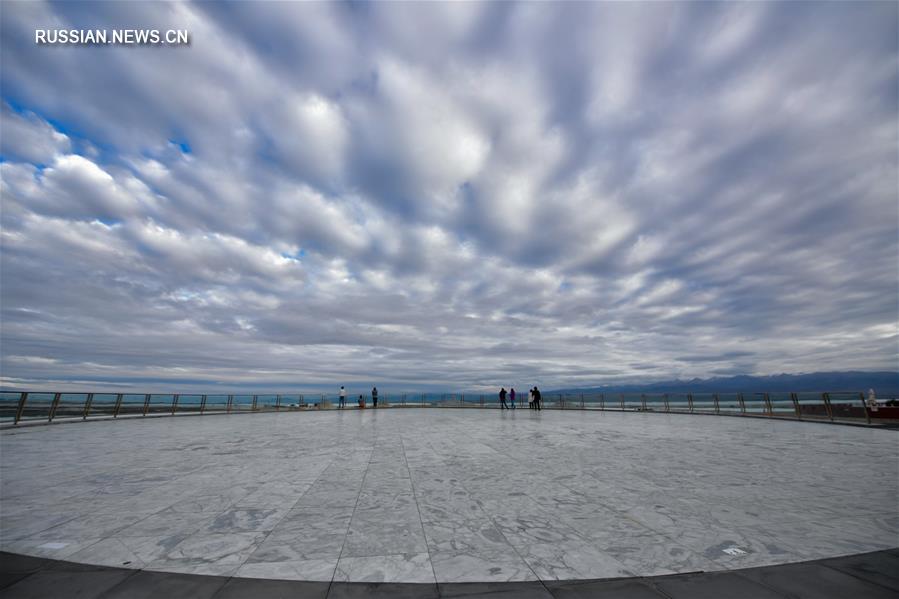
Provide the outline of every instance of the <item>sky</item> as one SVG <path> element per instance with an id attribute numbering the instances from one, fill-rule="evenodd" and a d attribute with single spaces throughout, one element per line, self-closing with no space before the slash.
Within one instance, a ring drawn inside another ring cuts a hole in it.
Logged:
<path id="1" fill-rule="evenodd" d="M 0 6 L 0 191 L 0 386 L 40 390 L 300 390 L 377 384 L 384 390 L 476 390 L 507 386 L 574 387 L 660 379 L 846 370 L 896 370 L 899 365 L 899 74 L 899 5 L 893 2 L 679 3 L 300 3 L 2 2 Z M 38 29 L 188 29 L 189 45 L 37 45 Z"/>

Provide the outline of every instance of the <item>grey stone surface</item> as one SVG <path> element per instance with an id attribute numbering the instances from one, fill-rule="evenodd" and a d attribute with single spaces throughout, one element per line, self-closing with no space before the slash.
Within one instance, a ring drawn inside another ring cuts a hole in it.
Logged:
<path id="1" fill-rule="evenodd" d="M 225 585 L 227 579 L 213 576 L 194 576 L 182 574 L 149 572 L 144 571 L 134 573 L 128 579 L 105 592 L 101 595 L 99 599 L 148 599 L 175 598 L 210 599 Z"/>
<path id="2" fill-rule="evenodd" d="M 885 551 L 833 559 L 733 571 L 673 575 L 645 578 L 590 580 L 461 583 L 309 582 L 231 578 L 158 572 L 139 572 L 123 569 L 89 567 L 52 560 L 42 560 L 37 571 L 9 574 L 25 577 L 7 590 L 0 590 L 0 597 L 87 597 L 99 599 L 133 598 L 142 599 L 232 599 L 242 597 L 257 599 L 312 599 L 358 597 L 423 597 L 546 599 L 608 598 L 621 599 L 700 599 L 708 597 L 794 599 L 798 597 L 835 598 L 890 598 L 899 596 L 896 590 L 843 573 L 845 568 L 861 568 L 866 572 L 891 573 L 893 554 Z M 0 558 L 11 558 L 10 554 L 0 554 Z"/>
<path id="3" fill-rule="evenodd" d="M 277 580 L 268 580 L 245 578 L 232 578 L 220 589 L 216 593 L 213 599 L 325 599 L 328 594 L 330 583 L 324 582 L 308 582 Z"/>
<path id="4" fill-rule="evenodd" d="M 47 566 L 47 560 L 40 558 L 16 554 L 2 553 L 0 556 L 0 572 L 5 573 L 28 573 L 37 571 Z"/>
<path id="5" fill-rule="evenodd" d="M 328 599 L 435 599 L 439 597 L 438 589 L 436 584 L 371 583 L 333 583 L 329 590 Z"/>
<path id="6" fill-rule="evenodd" d="M 653 581 L 654 586 L 671 599 L 784 599 L 785 595 L 756 582 L 748 579 L 735 572 L 718 572 L 712 573 L 665 577 Z"/>
<path id="7" fill-rule="evenodd" d="M 0 572 L 0 590 L 10 586 L 30 575 L 32 573 L 26 572 Z"/>
<path id="8" fill-rule="evenodd" d="M 879 552 L 874 554 L 866 554 L 821 561 L 822 565 L 833 568 L 856 577 L 899 592 L 899 555 L 887 552 Z"/>
<path id="9" fill-rule="evenodd" d="M 440 583 L 439 588 L 440 598 L 467 599 L 553 599 L 552 595 L 543 583 L 537 582 L 518 582 L 513 584 L 498 582 L 482 582 L 478 583 Z"/>
<path id="10" fill-rule="evenodd" d="M 646 582 L 638 579 L 628 580 L 590 581 L 549 581 L 545 583 L 546 587 L 556 599 L 671 599 L 651 588 L 653 587 Z M 723 595 L 720 597 L 729 599 L 730 595 Z"/>
<path id="11" fill-rule="evenodd" d="M 58 599 L 62 597 L 76 599 L 98 599 L 108 590 L 118 585 L 136 573 L 131 571 L 114 569 L 102 569 L 89 571 L 75 571 L 43 570 L 33 573 L 13 584 L 0 590 L 0 598 L 7 599 Z"/>
<path id="12" fill-rule="evenodd" d="M 810 564 L 793 564 L 787 567 L 778 567 L 763 569 L 755 569 L 741 572 L 742 576 L 796 599 L 843 599 L 849 597 L 862 597 L 866 599 L 897 599 L 899 592 L 874 584 L 816 562 Z"/>
<path id="13" fill-rule="evenodd" d="M 514 582 L 608 578 L 741 569 L 895 548 L 899 543 L 899 471 L 899 436 L 893 431 L 781 421 L 614 412 L 411 409 L 285 413 L 98 422 L 0 431 L 0 549 L 21 554 L 139 570 L 301 581 L 385 583 Z"/>

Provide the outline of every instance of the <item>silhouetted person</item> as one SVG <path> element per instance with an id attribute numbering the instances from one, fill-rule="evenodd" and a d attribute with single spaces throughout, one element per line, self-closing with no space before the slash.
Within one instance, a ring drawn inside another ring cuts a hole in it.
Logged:
<path id="1" fill-rule="evenodd" d="M 542 397 L 541 393 L 536 385 L 533 390 L 534 398 L 533 402 L 536 410 L 542 410 L 541 405 Z"/>
<path id="2" fill-rule="evenodd" d="M 504 390 L 504 386 L 499 393 L 499 398 L 501 406 L 500 405 L 501 409 L 505 409 L 509 407 L 506 404 L 506 397 L 507 393 L 505 389 Z"/>
<path id="3" fill-rule="evenodd" d="M 365 408 L 365 401 L 364 396 L 360 394 L 359 397 L 358 402 L 360 410 Z"/>
<path id="4" fill-rule="evenodd" d="M 372 392 L 371 392 L 373 408 L 377 408 L 378 404 L 378 392 L 376 387 L 373 387 Z"/>
<path id="5" fill-rule="evenodd" d="M 534 409 L 533 400 L 533 389 L 529 389 L 528 392 L 528 408 L 530 409 Z"/>
<path id="6" fill-rule="evenodd" d="M 515 404 L 516 394 L 514 388 L 510 388 L 509 397 L 510 397 L 511 409 L 515 410 Z"/>
<path id="7" fill-rule="evenodd" d="M 876 397 L 875 392 L 873 388 L 869 388 L 868 393 L 866 404 L 871 411 L 876 412 L 878 411 L 878 403 Z"/>
<path id="8" fill-rule="evenodd" d="M 346 391 L 343 385 L 340 387 L 339 396 L 339 403 L 338 408 L 344 408 L 346 404 Z"/>

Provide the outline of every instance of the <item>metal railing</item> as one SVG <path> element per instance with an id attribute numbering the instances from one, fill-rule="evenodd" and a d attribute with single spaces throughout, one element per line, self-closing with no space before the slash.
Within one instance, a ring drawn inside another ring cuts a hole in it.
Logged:
<path id="1" fill-rule="evenodd" d="M 176 394 L 84 393 L 0 391 L 0 426 L 5 427 L 28 423 L 134 417 L 245 413 L 283 411 L 340 409 L 337 394 Z M 582 394 L 543 394 L 542 408 L 555 410 L 626 411 L 724 415 L 832 422 L 879 423 L 899 420 L 899 407 L 869 407 L 861 392 L 784 392 L 780 393 L 750 393 Z M 496 395 L 470 394 L 381 394 L 377 408 L 430 407 L 496 409 L 500 407 Z M 373 408 L 371 396 L 351 394 L 347 397 L 346 409 Z M 519 394 L 516 404 L 517 409 L 528 409 L 527 399 Z"/>

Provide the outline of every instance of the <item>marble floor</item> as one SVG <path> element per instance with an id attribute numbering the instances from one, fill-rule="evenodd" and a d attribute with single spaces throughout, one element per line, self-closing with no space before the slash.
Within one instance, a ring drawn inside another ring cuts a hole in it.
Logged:
<path id="1" fill-rule="evenodd" d="M 467 410 L 434 408 L 251 414 L 89 422 L 0 431 L 0 550 L 85 563 L 163 571 L 300 580 L 427 582 L 562 580 L 723 570 L 844 555 L 899 546 L 899 432 L 763 419 L 611 412 Z"/>

